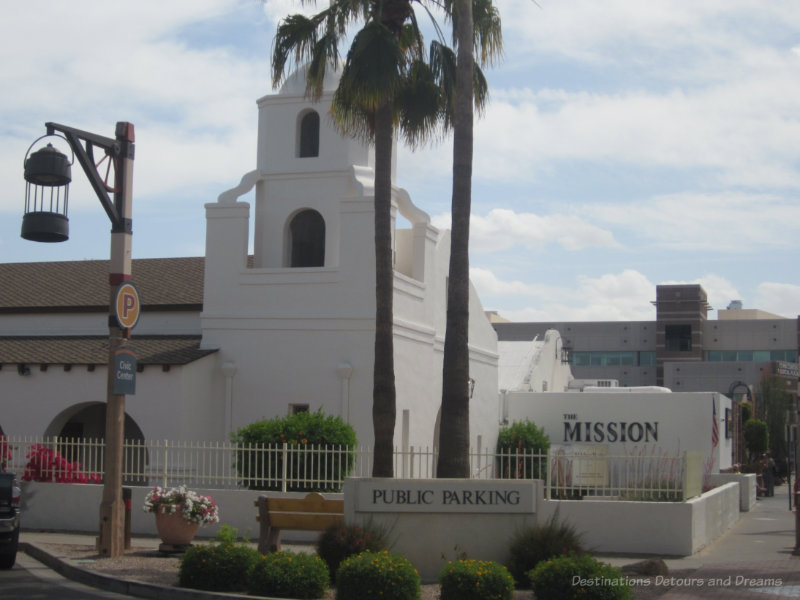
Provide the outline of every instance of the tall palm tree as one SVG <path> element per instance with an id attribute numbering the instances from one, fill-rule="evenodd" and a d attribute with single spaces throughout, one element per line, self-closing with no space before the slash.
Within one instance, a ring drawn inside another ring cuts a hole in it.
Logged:
<path id="1" fill-rule="evenodd" d="M 452 0 L 454 43 L 457 50 L 457 64 L 454 104 L 453 176 L 451 210 L 452 218 L 445 342 L 444 346 L 442 399 L 437 478 L 469 478 L 469 356 L 468 339 L 469 317 L 469 238 L 473 149 L 473 79 L 475 71 L 474 50 L 478 49 L 480 62 L 490 61 L 499 53 L 501 46 L 499 16 L 489 0 Z"/>
<path id="2" fill-rule="evenodd" d="M 393 137 L 396 127 L 412 146 L 421 143 L 439 131 L 438 125 L 452 123 L 452 105 L 447 95 L 454 88 L 455 56 L 451 50 L 438 41 L 431 42 L 428 62 L 425 56 L 422 36 L 412 7 L 413 3 L 436 5 L 439 0 L 332 0 L 328 8 L 310 17 L 295 15 L 286 18 L 279 25 L 273 48 L 273 85 L 277 86 L 286 74 L 288 63 L 308 61 L 306 93 L 315 101 L 321 97 L 326 68 L 339 59 L 338 49 L 349 24 L 362 21 L 366 23 L 353 39 L 332 104 L 331 112 L 341 132 L 375 143 L 375 186 L 376 324 L 373 379 L 373 424 L 375 437 L 373 477 L 393 477 L 393 445 L 396 411 L 392 322 L 393 318 L 393 276 L 391 234 L 391 172 Z M 486 96 L 486 84 L 482 74 L 475 74 L 476 96 L 482 102 Z"/>

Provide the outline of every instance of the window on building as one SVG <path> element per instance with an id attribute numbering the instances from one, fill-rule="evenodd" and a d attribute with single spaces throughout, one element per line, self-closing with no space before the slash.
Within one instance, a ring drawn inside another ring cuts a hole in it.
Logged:
<path id="1" fill-rule="evenodd" d="M 588 366 L 590 363 L 590 352 L 578 352 L 572 351 L 569 356 L 570 362 L 573 366 Z"/>
<path id="2" fill-rule="evenodd" d="M 289 415 L 293 415 L 304 412 L 309 412 L 310 409 L 308 404 L 289 404 Z"/>
<path id="3" fill-rule="evenodd" d="M 299 151 L 299 157 L 315 157 L 319 156 L 320 118 L 318 113 L 314 111 L 310 111 L 303 115 L 300 122 Z"/>
<path id="4" fill-rule="evenodd" d="M 657 362 L 656 355 L 656 351 L 639 351 L 639 366 L 654 366 Z"/>
<path id="5" fill-rule="evenodd" d="M 325 250 L 325 222 L 320 213 L 314 210 L 308 209 L 300 212 L 294 216 L 290 223 L 289 229 L 290 241 L 290 257 L 289 266 L 294 268 L 301 267 L 315 267 L 324 266 Z"/>
<path id="6" fill-rule="evenodd" d="M 574 366 L 635 366 L 635 353 L 631 351 L 594 351 L 574 352 L 569 353 L 569 362 Z"/>
<path id="7" fill-rule="evenodd" d="M 710 362 L 771 362 L 776 361 L 797 362 L 797 350 L 757 350 L 753 351 L 749 350 L 713 350 L 706 353 L 706 360 Z"/>
<path id="8" fill-rule="evenodd" d="M 665 325 L 665 345 L 667 351 L 692 351 L 692 334 L 690 325 Z"/>

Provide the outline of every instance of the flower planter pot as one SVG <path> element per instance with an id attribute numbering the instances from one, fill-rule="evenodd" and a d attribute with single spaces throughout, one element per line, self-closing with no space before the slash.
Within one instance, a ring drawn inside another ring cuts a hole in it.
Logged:
<path id="1" fill-rule="evenodd" d="M 155 512 L 156 526 L 160 538 L 165 546 L 184 547 L 190 545 L 199 527 L 199 524 L 188 521 L 181 515 L 181 505 L 175 513 Z"/>

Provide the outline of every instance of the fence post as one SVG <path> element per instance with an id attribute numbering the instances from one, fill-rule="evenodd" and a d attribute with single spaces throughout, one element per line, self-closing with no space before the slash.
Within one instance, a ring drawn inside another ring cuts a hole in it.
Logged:
<path id="1" fill-rule="evenodd" d="M 544 466 L 545 474 L 545 498 L 549 499 L 552 498 L 552 481 L 551 452 L 549 447 L 545 456 L 546 462 Z"/>
<path id="2" fill-rule="evenodd" d="M 50 481 L 55 483 L 56 479 L 56 472 L 57 466 L 54 460 L 50 465 L 46 465 L 50 472 Z M 52 438 L 53 442 L 52 443 L 53 447 L 52 451 L 54 456 L 57 451 L 59 438 L 60 437 L 56 436 Z"/>
<path id="3" fill-rule="evenodd" d="M 163 470 L 162 487 L 167 488 L 168 466 L 168 441 L 164 440 L 163 452 L 162 457 L 163 455 Z"/>
<path id="4" fill-rule="evenodd" d="M 287 492 L 287 479 L 288 457 L 288 443 L 283 441 L 282 456 L 282 475 L 281 473 L 282 480 L 281 484 L 282 492 Z"/>

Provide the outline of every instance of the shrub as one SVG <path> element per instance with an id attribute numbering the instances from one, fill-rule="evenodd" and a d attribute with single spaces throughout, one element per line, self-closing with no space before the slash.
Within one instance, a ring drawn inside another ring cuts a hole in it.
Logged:
<path id="1" fill-rule="evenodd" d="M 323 597 L 327 592 L 330 578 L 327 566 L 321 558 L 315 554 L 299 553 L 288 551 L 279 551 L 261 557 L 252 567 L 249 573 L 247 591 L 252 595 L 286 598 L 310 599 Z"/>
<path id="2" fill-rule="evenodd" d="M 420 576 L 409 561 L 403 557 L 386 551 L 376 553 L 368 551 L 345 559 L 340 566 L 336 575 L 337 586 L 336 593 L 336 600 L 362 600 L 380 597 L 383 600 L 418 600 L 421 595 Z"/>
<path id="3" fill-rule="evenodd" d="M 752 460 L 768 449 L 769 441 L 768 427 L 765 422 L 756 419 L 752 419 L 744 423 L 743 430 L 745 445 Z"/>
<path id="4" fill-rule="evenodd" d="M 39 481 L 63 483 L 85 483 L 98 484 L 103 482 L 99 474 L 92 472 L 85 473 L 80 462 L 70 462 L 58 452 L 39 444 L 34 444 L 26 456 L 28 460 L 21 480 L 26 481 Z"/>
<path id="5" fill-rule="evenodd" d="M 288 490 L 293 491 L 339 491 L 342 483 L 355 464 L 356 431 L 339 417 L 325 415 L 320 412 L 311 413 L 306 411 L 285 417 L 258 421 L 239 429 L 231 435 L 231 440 L 242 447 L 236 451 L 236 469 L 244 484 L 250 489 L 267 490 L 280 490 L 285 473 L 293 479 L 302 480 L 318 475 L 325 481 L 338 483 L 323 483 L 316 485 L 289 482 Z M 307 449 L 329 451 L 328 457 L 302 452 Z M 288 464 L 284 465 L 283 444 L 289 445 Z"/>
<path id="6" fill-rule="evenodd" d="M 245 545 L 237 545 L 235 531 L 228 526 L 223 526 L 218 533 L 215 544 L 191 546 L 184 554 L 179 565 L 179 586 L 210 591 L 245 591 L 247 587 L 247 574 L 260 557 L 258 551 Z"/>
<path id="7" fill-rule="evenodd" d="M 389 548 L 388 536 L 386 531 L 369 523 L 362 526 L 339 523 L 330 527 L 321 534 L 317 543 L 317 553 L 327 564 L 334 582 L 337 569 L 342 561 L 348 557 L 366 551 L 378 552 Z"/>
<path id="8" fill-rule="evenodd" d="M 532 422 L 526 420 L 522 422 L 515 422 L 511 426 L 503 428 L 499 432 L 497 445 L 498 463 L 498 473 L 500 478 L 521 479 L 542 479 L 545 473 L 546 460 L 537 460 L 531 457 L 525 458 L 518 456 L 526 454 L 546 454 L 550 446 L 550 440 L 543 428 L 539 428 Z"/>
<path id="9" fill-rule="evenodd" d="M 589 555 L 569 555 L 541 562 L 528 574 L 536 600 L 563 600 L 570 599 L 593 600 L 629 600 L 632 596 L 630 586 L 620 569 L 598 561 Z"/>
<path id="10" fill-rule="evenodd" d="M 518 586 L 524 588 L 531 587 L 527 573 L 541 562 L 551 558 L 572 553 L 582 554 L 584 550 L 581 539 L 581 534 L 577 532 L 573 525 L 559 519 L 558 510 L 547 522 L 519 529 L 513 536 L 510 544 L 508 566 Z"/>
<path id="11" fill-rule="evenodd" d="M 514 589 L 514 579 L 505 567 L 493 561 L 459 560 L 448 564 L 441 572 L 439 577 L 440 589 L 440 600 L 512 600 Z"/>

